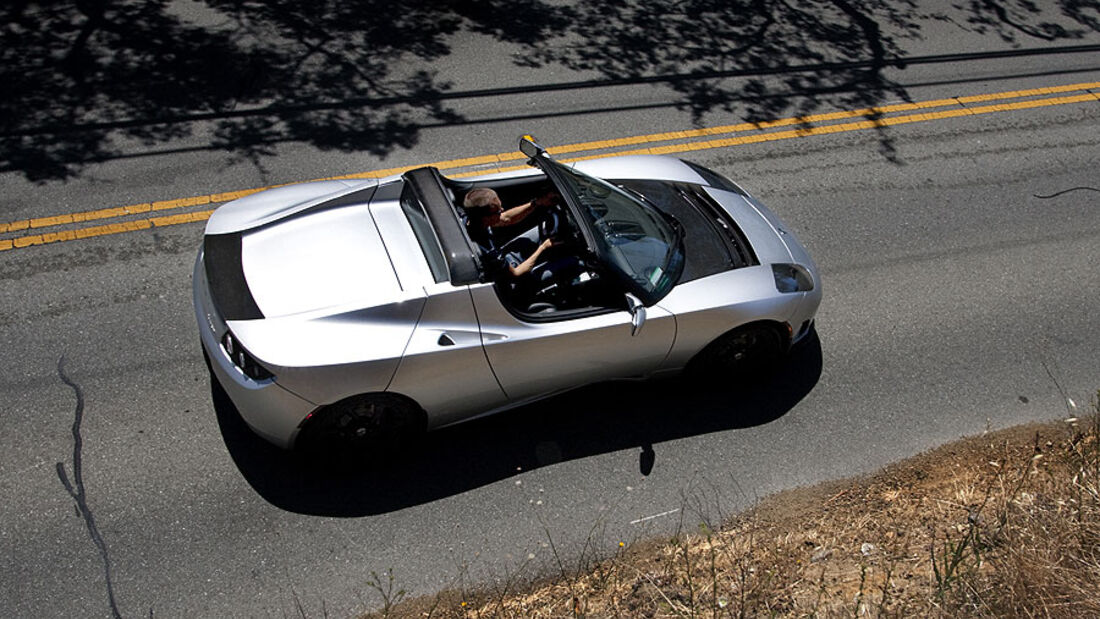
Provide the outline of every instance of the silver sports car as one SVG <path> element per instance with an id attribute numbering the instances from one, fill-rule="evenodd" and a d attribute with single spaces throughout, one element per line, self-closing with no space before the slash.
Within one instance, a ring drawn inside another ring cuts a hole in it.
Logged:
<path id="1" fill-rule="evenodd" d="M 810 334 L 822 292 L 817 269 L 804 247 L 774 214 L 735 183 L 695 163 L 664 156 L 623 156 L 563 164 L 526 136 L 519 141 L 531 169 L 460 180 L 446 178 L 432 166 L 377 180 L 323 181 L 276 188 L 229 202 L 210 217 L 194 270 L 193 294 L 202 345 L 213 375 L 255 433 L 282 447 L 330 445 L 354 449 L 385 445 L 412 432 L 435 429 L 516 406 L 596 381 L 690 371 L 713 377 L 733 378 L 773 366 L 793 344 Z M 481 220 L 468 216 L 463 201 L 472 188 L 492 188 L 505 206 L 547 195 L 515 229 L 494 228 L 491 247 L 479 241 Z M 553 238 L 530 271 L 516 276 L 500 263 L 521 238 L 536 245 Z"/>

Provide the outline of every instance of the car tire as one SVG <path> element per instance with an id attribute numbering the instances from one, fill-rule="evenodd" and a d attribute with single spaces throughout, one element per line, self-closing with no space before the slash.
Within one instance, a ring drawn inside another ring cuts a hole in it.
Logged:
<path id="1" fill-rule="evenodd" d="M 784 357 L 786 348 L 784 339 L 778 329 L 765 324 L 755 324 L 738 328 L 724 334 L 707 345 L 689 364 L 688 369 L 692 375 L 711 379 L 732 380 L 736 381 L 755 378 L 768 374 L 776 368 Z"/>
<path id="2" fill-rule="evenodd" d="M 425 419 L 422 411 L 414 402 L 402 396 L 389 393 L 377 393 L 356 396 L 340 401 L 313 414 L 303 428 L 295 446 L 308 456 L 327 458 L 363 458 L 370 459 L 393 454 L 411 438 L 423 432 L 425 425 Z"/>

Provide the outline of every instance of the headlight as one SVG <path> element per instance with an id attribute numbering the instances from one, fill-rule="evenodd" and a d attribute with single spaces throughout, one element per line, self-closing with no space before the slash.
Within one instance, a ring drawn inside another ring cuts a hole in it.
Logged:
<path id="1" fill-rule="evenodd" d="M 814 289 L 814 284 L 813 279 L 808 270 L 799 265 L 793 264 L 773 264 L 772 268 L 776 286 L 779 292 L 783 293 L 806 292 L 810 291 Z"/>
<path id="2" fill-rule="evenodd" d="M 234 365 L 244 374 L 251 379 L 259 381 L 274 378 L 273 374 L 259 364 L 235 339 L 232 333 L 227 331 L 223 337 L 221 342 L 224 350 Z"/>

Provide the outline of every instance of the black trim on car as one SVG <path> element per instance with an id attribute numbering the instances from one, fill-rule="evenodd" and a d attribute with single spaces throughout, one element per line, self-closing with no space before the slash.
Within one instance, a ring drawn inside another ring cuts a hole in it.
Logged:
<path id="1" fill-rule="evenodd" d="M 358 204 L 368 204 L 379 186 L 375 184 L 351 192 L 326 201 L 305 210 L 301 214 L 310 213 L 318 210 Z"/>
<path id="2" fill-rule="evenodd" d="M 423 167 L 406 172 L 402 177 L 424 207 L 448 266 L 450 282 L 455 285 L 463 285 L 477 283 L 481 280 L 481 270 L 477 255 L 463 228 L 462 223 L 443 183 L 442 176 L 435 167 Z"/>
<path id="3" fill-rule="evenodd" d="M 713 218 L 712 222 L 729 243 L 732 250 L 736 252 L 742 262 L 734 268 L 759 265 L 759 260 L 747 238 L 729 213 L 716 202 L 701 186 L 689 183 L 677 183 L 683 193 L 695 207 L 709 214 Z"/>
<path id="4" fill-rule="evenodd" d="M 417 196 L 411 184 L 406 183 L 399 197 L 400 206 L 408 221 L 426 259 L 435 282 L 445 282 L 450 280 L 450 270 L 437 235 L 427 215 L 426 210 L 421 200 Z"/>
<path id="5" fill-rule="evenodd" d="M 265 318 L 250 291 L 244 274 L 241 255 L 242 233 L 236 233 L 205 235 L 203 246 L 203 263 L 212 300 L 216 310 L 223 320 L 248 320 Z"/>
<path id="6" fill-rule="evenodd" d="M 685 159 L 681 159 L 682 162 L 690 167 L 706 181 L 706 183 L 712 187 L 736 193 L 744 197 L 748 197 L 747 192 L 734 182 L 720 174 L 701 165 Z"/>
<path id="7" fill-rule="evenodd" d="M 752 249 L 744 235 L 726 211 L 709 196 L 702 186 L 693 183 L 659 180 L 626 179 L 610 181 L 615 185 L 636 195 L 663 213 L 678 220 L 685 234 L 686 262 L 679 284 L 724 271 L 759 264 Z"/>

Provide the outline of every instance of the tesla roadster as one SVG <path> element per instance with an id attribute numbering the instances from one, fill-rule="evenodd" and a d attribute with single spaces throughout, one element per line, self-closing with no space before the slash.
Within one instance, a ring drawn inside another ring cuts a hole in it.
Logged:
<path id="1" fill-rule="evenodd" d="M 700 165 L 668 156 L 626 156 L 562 163 L 526 135 L 519 142 L 530 168 L 458 180 L 427 166 L 383 179 L 319 181 L 267 190 L 223 205 L 209 219 L 193 274 L 193 295 L 201 342 L 211 372 L 256 434 L 281 447 L 329 446 L 366 451 L 410 434 L 462 422 L 597 381 L 646 377 L 686 370 L 727 380 L 773 368 L 793 345 L 810 334 L 823 289 L 810 254 L 776 215 L 733 181 Z M 552 194 L 558 204 L 541 206 L 515 230 L 501 230 L 501 237 L 554 239 L 544 264 L 568 258 L 575 267 L 549 277 L 510 276 L 496 264 L 500 258 L 473 241 L 463 204 L 464 194 L 476 187 L 492 188 L 506 205 Z"/>

